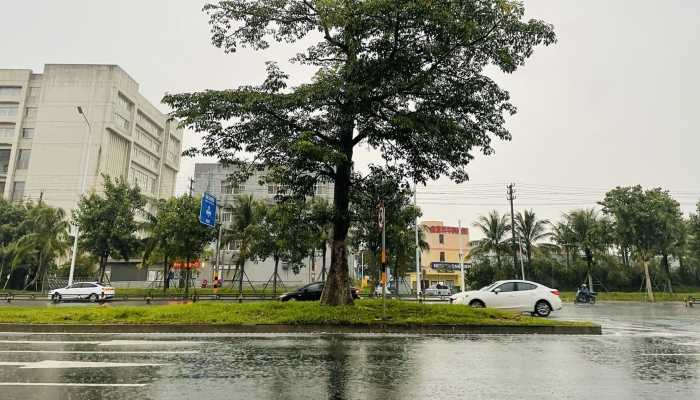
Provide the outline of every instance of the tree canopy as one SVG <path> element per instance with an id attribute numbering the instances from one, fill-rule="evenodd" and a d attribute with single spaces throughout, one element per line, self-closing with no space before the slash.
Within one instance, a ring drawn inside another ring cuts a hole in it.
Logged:
<path id="1" fill-rule="evenodd" d="M 507 0 L 426 2 L 421 0 L 380 1 L 334 0 L 230 0 L 206 5 L 214 45 L 230 53 L 247 46 L 260 51 L 274 42 L 294 43 L 303 38 L 318 40 L 292 60 L 318 69 L 311 82 L 289 88 L 287 74 L 274 62 L 269 63 L 264 83 L 227 90 L 168 95 L 163 99 L 186 125 L 204 134 L 203 147 L 186 152 L 216 157 L 225 163 L 245 164 L 244 154 L 252 154 L 257 167 L 271 169 L 271 177 L 296 193 L 309 194 L 319 178 L 335 183 L 331 267 L 322 298 L 324 304 L 352 304 L 349 290 L 345 242 L 350 225 L 349 198 L 360 176 L 353 167 L 355 147 L 363 143 L 379 151 L 383 160 L 397 177 L 422 182 L 445 175 L 459 182 L 467 179 L 466 167 L 477 151 L 491 155 L 493 138 L 511 139 L 505 124 L 505 116 L 516 112 L 508 93 L 484 72 L 489 65 L 509 74 L 523 64 L 536 46 L 554 44 L 555 36 L 552 26 L 539 20 L 524 20 L 525 9 L 520 2 Z M 238 178 L 243 179 L 250 168 L 242 168 Z"/>
<path id="2" fill-rule="evenodd" d="M 137 186 L 130 186 L 123 179 L 117 178 L 113 180 L 105 175 L 104 180 L 104 195 L 100 195 L 94 192 L 81 197 L 77 207 L 73 212 L 73 219 L 80 229 L 80 245 L 99 259 L 99 268 L 98 279 L 103 280 L 108 259 L 120 257 L 125 260 L 138 255 L 141 249 L 141 241 L 135 236 L 140 227 L 135 217 L 137 212 L 142 212 L 145 205 L 145 200 Z"/>

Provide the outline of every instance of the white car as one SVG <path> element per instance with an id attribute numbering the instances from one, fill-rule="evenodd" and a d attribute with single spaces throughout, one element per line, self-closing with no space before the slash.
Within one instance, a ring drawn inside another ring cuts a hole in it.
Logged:
<path id="1" fill-rule="evenodd" d="M 53 302 L 57 303 L 63 300 L 72 300 L 85 299 L 94 302 L 100 301 L 113 298 L 115 294 L 115 290 L 113 287 L 104 285 L 96 282 L 79 282 L 63 288 L 53 290 L 49 292 L 49 297 Z"/>
<path id="2" fill-rule="evenodd" d="M 447 286 L 442 284 L 434 284 L 436 285 L 432 285 L 426 289 L 425 290 L 425 295 L 428 296 L 449 296 L 453 293 L 451 293 L 451 289 Z"/>
<path id="3" fill-rule="evenodd" d="M 529 313 L 544 317 L 548 316 L 552 311 L 562 309 L 562 304 L 558 290 L 533 282 L 521 280 L 502 280 L 481 289 L 458 293 L 450 297 L 450 303 L 468 305 L 472 307 L 485 307 Z"/>

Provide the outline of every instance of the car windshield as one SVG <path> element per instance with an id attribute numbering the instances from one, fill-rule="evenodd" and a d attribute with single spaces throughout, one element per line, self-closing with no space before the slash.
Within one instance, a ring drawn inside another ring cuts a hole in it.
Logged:
<path id="1" fill-rule="evenodd" d="M 479 290 L 481 291 L 489 291 L 494 288 L 494 287 L 502 282 L 503 281 L 498 281 L 496 282 L 495 282 L 490 285 L 484 287 Z"/>

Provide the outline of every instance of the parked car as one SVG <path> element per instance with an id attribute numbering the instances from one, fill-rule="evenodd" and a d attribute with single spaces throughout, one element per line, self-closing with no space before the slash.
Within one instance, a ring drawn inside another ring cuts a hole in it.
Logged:
<path id="1" fill-rule="evenodd" d="M 78 282 L 63 288 L 53 290 L 49 292 L 48 296 L 53 302 L 57 303 L 63 300 L 88 300 L 94 302 L 101 301 L 113 298 L 115 294 L 115 288 L 95 282 Z"/>
<path id="2" fill-rule="evenodd" d="M 320 300 L 324 285 L 324 282 L 316 282 L 305 285 L 295 291 L 283 294 L 279 298 L 280 301 L 316 301 Z M 353 299 L 359 299 L 359 293 L 357 288 L 351 288 L 351 292 Z"/>
<path id="3" fill-rule="evenodd" d="M 377 285 L 374 290 L 373 295 L 376 297 L 381 297 L 382 295 L 382 287 L 381 285 Z M 386 287 L 386 294 L 388 295 L 392 295 L 396 293 L 395 290 L 392 285 L 390 285 Z"/>
<path id="4" fill-rule="evenodd" d="M 525 312 L 544 317 L 548 316 L 551 312 L 563 308 L 558 289 L 553 289 L 539 283 L 521 280 L 503 280 L 494 283 L 479 290 L 470 291 L 458 293 L 450 297 L 450 303 L 468 305 L 472 307 L 484 307 Z"/>
<path id="5" fill-rule="evenodd" d="M 424 292 L 425 296 L 438 296 L 442 297 L 445 296 L 449 296 L 452 294 L 451 289 L 447 286 L 443 284 L 439 284 L 432 285 L 426 289 L 425 290 Z"/>

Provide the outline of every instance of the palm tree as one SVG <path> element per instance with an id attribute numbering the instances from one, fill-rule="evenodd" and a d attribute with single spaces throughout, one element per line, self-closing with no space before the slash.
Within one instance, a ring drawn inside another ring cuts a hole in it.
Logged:
<path id="1" fill-rule="evenodd" d="M 260 218 L 262 205 L 254 199 L 252 195 L 240 195 L 235 199 L 235 203 L 232 209 L 232 217 L 231 232 L 224 237 L 224 243 L 234 242 L 238 245 L 239 255 L 237 263 L 237 274 L 239 290 L 239 294 L 242 294 L 243 278 L 245 271 L 245 262 L 252 256 L 254 251 L 256 234 L 255 230 Z"/>
<path id="2" fill-rule="evenodd" d="M 65 255 L 69 247 L 68 236 L 68 229 L 69 225 L 66 219 L 65 213 L 62 209 L 50 207 L 40 203 L 36 206 L 28 205 L 27 218 L 25 222 L 28 226 L 27 233 L 20 240 L 20 245 L 26 244 L 34 250 L 37 264 L 33 279 L 25 286 L 24 290 L 33 285 L 38 287 L 38 280 L 43 278 L 47 272 L 48 263 L 63 255 Z"/>
<path id="3" fill-rule="evenodd" d="M 553 242 L 554 246 L 559 252 L 560 255 L 563 249 L 566 259 L 566 264 L 567 270 L 570 266 L 570 249 L 573 245 L 573 234 L 567 220 L 565 220 L 551 225 L 551 230 L 550 237 Z"/>
<path id="4" fill-rule="evenodd" d="M 587 280 L 592 291 L 593 283 L 591 274 L 594 260 L 594 254 L 599 247 L 598 226 L 600 223 L 600 218 L 597 212 L 591 208 L 571 211 L 566 217 L 571 233 L 571 239 L 578 249 L 583 252 L 587 265 Z"/>
<path id="5" fill-rule="evenodd" d="M 511 226 L 506 215 L 500 215 L 498 211 L 492 210 L 488 216 L 479 216 L 477 222 L 473 223 L 473 227 L 478 228 L 484 236 L 483 239 L 472 241 L 470 244 L 472 248 L 471 252 L 476 255 L 481 254 L 495 253 L 499 270 L 502 268 L 501 259 L 501 253 L 506 246 L 506 235 Z"/>
<path id="6" fill-rule="evenodd" d="M 532 251 L 538 241 L 546 238 L 551 234 L 547 232 L 547 225 L 549 224 L 549 220 L 545 219 L 537 219 L 535 212 L 532 210 L 527 210 L 522 213 L 517 213 L 515 220 L 517 234 L 522 240 L 525 247 L 528 269 L 531 270 L 532 264 Z"/>

